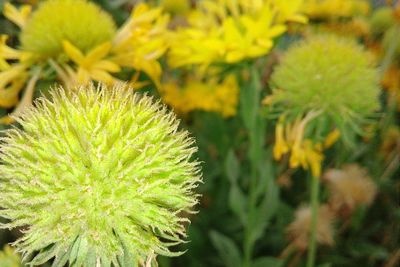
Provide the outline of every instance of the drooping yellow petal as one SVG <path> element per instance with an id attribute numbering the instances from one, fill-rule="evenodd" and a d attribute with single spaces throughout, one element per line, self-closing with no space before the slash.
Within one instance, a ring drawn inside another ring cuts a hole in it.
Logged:
<path id="1" fill-rule="evenodd" d="M 23 85 L 25 84 L 26 77 L 21 76 L 17 79 L 13 80 L 10 85 L 6 88 L 0 88 L 0 106 L 4 108 L 10 108 L 14 106 L 18 103 L 19 97 L 18 99 L 19 92 L 23 89 Z"/>
<path id="2" fill-rule="evenodd" d="M 4 5 L 4 9 L 3 13 L 5 17 L 17 25 L 21 28 L 23 28 L 26 24 L 29 17 L 31 13 L 31 9 L 32 9 L 30 5 L 24 5 L 22 6 L 18 9 L 10 3 L 6 2 Z"/>
<path id="3" fill-rule="evenodd" d="M 0 59 L 19 59 L 21 55 L 21 52 L 8 46 L 6 44 L 8 37 L 7 35 L 0 35 Z"/>
<path id="4" fill-rule="evenodd" d="M 340 131 L 337 129 L 336 129 L 329 133 L 324 142 L 324 148 L 328 148 L 332 146 L 338 140 L 340 136 Z"/>
<path id="5" fill-rule="evenodd" d="M 278 123 L 278 124 L 276 127 L 276 139 L 273 152 L 274 156 L 275 159 L 277 160 L 281 159 L 281 157 L 289 151 L 289 148 L 285 140 L 284 135 L 284 127 L 282 123 Z"/>
<path id="6" fill-rule="evenodd" d="M 21 101 L 11 114 L 8 115 L 1 118 L 0 119 L 0 124 L 10 124 L 14 122 L 14 117 L 18 116 L 19 115 L 23 112 L 30 106 L 32 105 L 32 100 L 35 88 L 36 83 L 38 80 L 40 76 L 40 71 L 37 71 L 31 78 L 28 83 Z"/>

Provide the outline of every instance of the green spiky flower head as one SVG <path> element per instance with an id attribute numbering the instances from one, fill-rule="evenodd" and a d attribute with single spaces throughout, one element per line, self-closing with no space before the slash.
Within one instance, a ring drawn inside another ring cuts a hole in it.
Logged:
<path id="1" fill-rule="evenodd" d="M 82 267 L 137 266 L 157 254 L 172 256 L 181 254 L 170 252 L 169 246 L 180 243 L 185 236 L 184 224 L 188 219 L 180 215 L 191 210 L 197 202 L 197 195 L 193 191 L 200 179 L 198 162 L 191 159 L 196 149 L 187 132 L 178 129 L 178 122 L 174 115 L 158 104 L 153 103 L 149 97 L 132 94 L 131 89 L 119 87 L 110 88 L 89 86 L 71 91 L 58 90 L 52 91 L 52 100 L 41 98 L 36 102 L 36 108 L 32 108 L 17 118 L 23 130 L 16 129 L 8 130 L 1 146 L 0 191 L 0 215 L 11 221 L 2 227 L 24 227 L 24 236 L 16 242 L 17 249 L 34 265 L 39 265 L 54 257 L 54 266 L 71 266 Z"/>
<path id="2" fill-rule="evenodd" d="M 354 41 L 331 35 L 325 35 L 311 37 L 292 46 L 283 57 L 282 61 L 275 69 L 271 79 L 271 84 L 274 91 L 272 97 L 272 107 L 285 114 L 287 118 L 296 118 L 312 111 L 316 114 L 320 114 L 316 128 L 338 127 L 341 133 L 360 132 L 361 123 L 379 108 L 378 96 L 379 91 L 377 70 L 373 67 L 371 56 L 359 45 Z"/>
<path id="3" fill-rule="evenodd" d="M 31 16 L 21 33 L 20 38 L 21 44 L 23 49 L 45 57 L 56 56 L 62 52 L 62 41 L 67 40 L 82 51 L 87 51 L 104 42 L 111 40 L 116 30 L 115 24 L 111 17 L 96 5 L 86 0 L 48 0 L 42 2 L 37 9 Z"/>

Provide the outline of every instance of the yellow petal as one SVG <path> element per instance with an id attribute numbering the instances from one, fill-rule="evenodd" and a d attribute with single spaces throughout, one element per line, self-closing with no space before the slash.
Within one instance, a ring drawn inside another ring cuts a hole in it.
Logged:
<path id="1" fill-rule="evenodd" d="M 97 62 L 91 67 L 94 69 L 104 70 L 110 72 L 119 72 L 121 69 L 119 65 L 111 61 L 107 60 L 102 60 Z"/>
<path id="2" fill-rule="evenodd" d="M 115 80 L 113 76 L 111 76 L 108 72 L 100 70 L 94 70 L 90 72 L 90 77 L 95 80 L 103 82 L 107 84 L 112 84 L 114 81 Z"/>
<path id="3" fill-rule="evenodd" d="M 87 55 L 85 59 L 85 61 L 87 64 L 91 64 L 94 62 L 98 61 L 103 58 L 108 54 L 111 49 L 112 45 L 111 42 L 106 42 L 96 47 L 90 51 Z"/>
<path id="4" fill-rule="evenodd" d="M 0 106 L 4 108 L 10 108 L 14 106 L 18 103 L 19 98 L 18 97 L 19 93 L 22 89 L 25 82 L 25 78 L 21 77 L 19 77 L 19 78 L 13 81 L 11 85 L 7 88 L 1 88 L 0 91 Z"/>
<path id="5" fill-rule="evenodd" d="M 324 142 L 324 147 L 327 148 L 331 147 L 339 138 L 340 136 L 340 131 L 337 129 L 336 129 L 329 133 Z"/>
<path id="6" fill-rule="evenodd" d="M 63 45 L 64 51 L 70 59 L 79 65 L 81 65 L 85 58 L 81 51 L 76 47 L 68 41 L 64 40 L 66 41 L 63 41 Z"/>
<path id="7" fill-rule="evenodd" d="M 4 4 L 4 9 L 3 13 L 5 17 L 17 25 L 21 28 L 23 28 L 26 24 L 31 12 L 31 6 L 29 5 L 24 5 L 19 9 L 18 9 L 8 2 Z"/>
<path id="8" fill-rule="evenodd" d="M 31 106 L 32 102 L 33 95 L 35 88 L 36 83 L 39 78 L 40 74 L 40 72 L 38 72 L 32 76 L 28 83 L 24 94 L 19 104 L 11 114 L 7 116 L 0 118 L 0 124 L 9 124 L 13 122 L 14 122 L 14 117 L 18 116 L 22 113 L 29 107 Z"/>
<path id="9" fill-rule="evenodd" d="M 6 40 L 7 42 L 8 36 L 6 35 L 0 35 L 0 58 L 7 59 L 19 59 L 21 55 L 21 52 L 6 45 Z"/>

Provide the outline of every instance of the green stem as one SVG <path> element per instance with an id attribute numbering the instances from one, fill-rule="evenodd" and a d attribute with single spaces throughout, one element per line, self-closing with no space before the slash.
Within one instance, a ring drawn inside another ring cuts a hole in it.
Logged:
<path id="1" fill-rule="evenodd" d="M 307 267 L 314 267 L 315 263 L 317 244 L 317 220 L 318 216 L 319 196 L 319 178 L 313 176 L 311 182 L 311 230 L 309 242 L 308 253 L 307 263 Z"/>
<path id="2" fill-rule="evenodd" d="M 258 137 L 259 127 L 263 127 L 261 124 L 257 123 L 259 118 L 261 105 L 260 101 L 261 91 L 260 79 L 258 71 L 254 65 L 251 66 L 251 82 L 249 86 L 243 90 L 250 90 L 247 95 L 245 106 L 249 112 L 248 112 L 244 118 L 247 122 L 249 134 L 249 153 L 248 155 L 251 167 L 249 186 L 248 218 L 247 223 L 245 226 L 244 241 L 243 248 L 244 252 L 243 267 L 250 267 L 255 241 L 252 235 L 252 228 L 255 217 L 257 201 L 257 185 L 259 161 L 258 155 L 262 153 L 263 146 L 259 144 Z"/>

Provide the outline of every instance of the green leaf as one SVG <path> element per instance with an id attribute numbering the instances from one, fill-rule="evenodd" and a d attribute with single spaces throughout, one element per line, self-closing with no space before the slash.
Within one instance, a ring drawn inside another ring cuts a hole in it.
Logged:
<path id="1" fill-rule="evenodd" d="M 217 250 L 221 259 L 226 267 L 241 267 L 241 255 L 236 245 L 233 241 L 233 240 L 215 231 L 211 231 L 209 235 L 214 246 Z"/>
<path id="2" fill-rule="evenodd" d="M 240 167 L 239 162 L 233 150 L 229 150 L 228 154 L 225 161 L 225 171 L 227 176 L 231 183 L 236 183 L 236 182 L 238 179 L 240 171 Z"/>
<path id="3" fill-rule="evenodd" d="M 246 209 L 247 201 L 246 197 L 239 187 L 236 184 L 232 184 L 230 188 L 229 195 L 229 206 L 234 213 L 240 220 L 243 226 L 244 225 L 245 225 L 247 220 L 246 219 Z"/>
<path id="4" fill-rule="evenodd" d="M 260 257 L 262 258 L 255 259 L 252 264 L 251 267 L 282 267 L 284 263 L 285 262 L 281 259 L 270 257 Z"/>
<path id="5" fill-rule="evenodd" d="M 276 212 L 279 204 L 279 188 L 271 178 L 268 182 L 267 190 L 262 201 L 259 206 L 255 209 L 255 213 L 250 215 L 250 222 L 254 225 L 250 228 L 252 229 L 251 235 L 252 234 L 251 238 L 254 242 L 262 236 L 265 229 Z"/>

